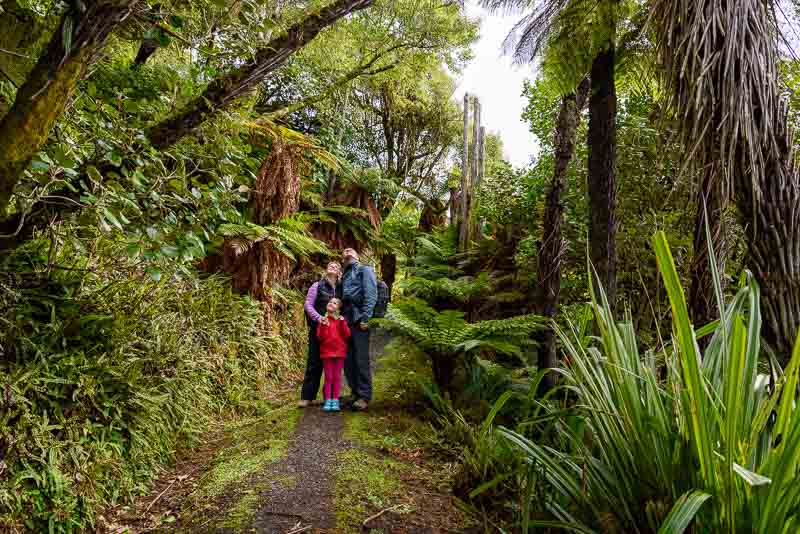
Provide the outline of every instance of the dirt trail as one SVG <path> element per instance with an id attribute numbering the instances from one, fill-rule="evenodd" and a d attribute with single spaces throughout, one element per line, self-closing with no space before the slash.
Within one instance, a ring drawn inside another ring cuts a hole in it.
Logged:
<path id="1" fill-rule="evenodd" d="M 334 494 L 333 470 L 336 464 L 338 453 L 351 445 L 342 438 L 343 420 L 341 414 L 325 413 L 316 405 L 305 410 L 293 437 L 286 458 L 270 470 L 276 480 L 291 480 L 292 484 L 273 483 L 269 491 L 261 496 L 263 505 L 256 514 L 251 530 L 261 533 L 285 533 L 309 527 L 316 529 L 332 529 L 337 527 L 333 500 Z M 388 335 L 375 331 L 371 337 L 370 352 L 374 368 L 390 339 Z"/>
<path id="2" fill-rule="evenodd" d="M 335 527 L 336 519 L 333 504 L 333 470 L 337 453 L 342 447 L 343 420 L 339 415 L 322 412 L 317 406 L 307 409 L 299 423 L 286 457 L 270 471 L 277 480 L 291 480 L 292 484 L 273 483 L 269 491 L 261 496 L 263 505 L 257 512 L 252 528 L 256 533 L 283 533 L 310 526 L 317 529 L 330 529 Z"/>
<path id="3" fill-rule="evenodd" d="M 409 355 L 395 351 L 380 363 L 390 336 L 376 331 L 370 340 L 377 395 L 367 414 L 325 413 L 317 404 L 301 411 L 293 408 L 295 388 L 285 394 L 281 407 L 250 423 L 235 426 L 219 444 L 192 451 L 156 483 L 154 493 L 112 515 L 106 532 L 134 534 L 152 532 L 300 534 L 377 532 L 384 533 L 426 533 L 465 532 L 463 518 L 456 510 L 448 489 L 451 467 L 426 458 L 425 444 L 417 439 L 427 424 L 414 417 L 415 409 L 402 399 L 410 390 L 414 364 Z"/>

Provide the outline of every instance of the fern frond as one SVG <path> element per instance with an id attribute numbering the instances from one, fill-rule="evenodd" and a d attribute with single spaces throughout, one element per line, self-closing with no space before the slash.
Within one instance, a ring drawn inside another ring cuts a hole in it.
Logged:
<path id="1" fill-rule="evenodd" d="M 533 315 L 527 315 L 506 319 L 500 319 L 469 323 L 465 320 L 463 312 L 452 310 L 438 312 L 419 298 L 410 298 L 390 305 L 386 317 L 375 321 L 378 326 L 391 330 L 415 343 L 421 350 L 455 356 L 481 349 L 489 349 L 498 353 L 514 355 L 521 355 L 521 349 L 529 343 L 531 333 L 545 323 L 545 318 Z"/>
<path id="2" fill-rule="evenodd" d="M 237 254 L 245 253 L 255 244 L 268 239 L 278 251 L 294 261 L 299 257 L 306 257 L 318 254 L 330 256 L 331 252 L 323 242 L 316 239 L 308 232 L 308 224 L 314 218 L 308 214 L 302 213 L 288 217 L 268 226 L 261 226 L 249 222 L 236 224 L 230 223 L 221 225 L 218 230 L 219 235 L 226 237 L 228 245 L 234 248 Z"/>

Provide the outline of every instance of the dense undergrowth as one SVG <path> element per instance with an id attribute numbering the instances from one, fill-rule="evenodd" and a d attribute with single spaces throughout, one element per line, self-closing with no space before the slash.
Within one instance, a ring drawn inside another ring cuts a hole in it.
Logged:
<path id="1" fill-rule="evenodd" d="M 0 298 L 0 374 L 3 378 L 0 423 L 0 529 L 69 532 L 92 527 L 99 507 L 123 501 L 147 490 L 159 468 L 170 461 L 178 449 L 192 445 L 199 434 L 207 430 L 213 418 L 228 412 L 248 413 L 258 408 L 270 384 L 282 377 L 300 360 L 294 356 L 302 343 L 291 313 L 283 316 L 280 322 L 264 326 L 262 304 L 232 293 L 228 277 L 197 275 L 187 268 L 165 264 L 157 278 L 147 273 L 120 250 L 123 244 L 100 237 L 83 252 L 64 246 L 54 253 L 48 241 L 34 241 L 4 262 Z"/>
<path id="2" fill-rule="evenodd" d="M 800 344 L 785 371 L 763 351 L 759 335 L 761 319 L 758 286 L 749 274 L 741 278 L 734 296 L 727 297 L 713 268 L 720 321 L 695 329 L 689 318 L 685 296 L 664 234 L 657 234 L 652 243 L 672 308 L 672 335 L 656 349 L 641 344 L 629 313 L 617 321 L 601 288 L 593 287 L 592 323 L 567 320 L 565 328 L 556 327 L 563 350 L 558 386 L 542 395 L 542 372 L 525 375 L 523 369 L 509 370 L 478 358 L 471 363 L 472 371 L 459 398 L 443 397 L 432 384 L 427 391 L 441 450 L 461 465 L 453 481 L 454 494 L 488 527 L 508 532 L 528 532 L 538 528 L 582 532 L 785 532 L 793 530 L 798 520 L 798 499 L 794 481 L 800 455 L 800 443 L 794 399 L 797 386 Z M 599 332 L 597 336 L 587 336 L 587 325 Z"/>

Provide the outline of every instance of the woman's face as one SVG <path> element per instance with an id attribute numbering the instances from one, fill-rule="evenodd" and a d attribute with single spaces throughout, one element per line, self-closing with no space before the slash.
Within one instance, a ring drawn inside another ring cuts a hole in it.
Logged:
<path id="1" fill-rule="evenodd" d="M 339 278 L 341 275 L 341 268 L 339 264 L 334 262 L 332 262 L 327 265 L 326 274 Z"/>

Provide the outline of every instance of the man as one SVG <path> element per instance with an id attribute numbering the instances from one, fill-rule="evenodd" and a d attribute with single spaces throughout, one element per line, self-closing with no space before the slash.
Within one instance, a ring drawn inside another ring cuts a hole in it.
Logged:
<path id="1" fill-rule="evenodd" d="M 347 381 L 353 396 L 351 407 L 354 411 L 365 411 L 372 397 L 372 377 L 369 350 L 370 339 L 369 324 L 377 299 L 377 280 L 374 271 L 368 266 L 360 264 L 357 252 L 350 247 L 343 251 L 344 272 L 342 277 L 343 315 L 347 319 L 351 334 L 344 368 Z"/>

